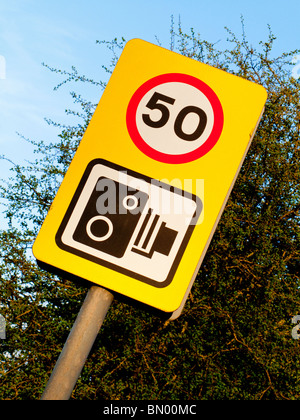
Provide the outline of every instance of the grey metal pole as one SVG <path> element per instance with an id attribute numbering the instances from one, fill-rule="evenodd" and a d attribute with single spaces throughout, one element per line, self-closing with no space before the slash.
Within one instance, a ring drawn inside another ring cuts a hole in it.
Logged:
<path id="1" fill-rule="evenodd" d="M 107 312 L 113 300 L 113 295 L 108 291 L 98 286 L 92 286 L 89 290 L 61 353 L 58 359 L 42 396 L 40 400 L 67 400 L 69 399 L 89 353 L 103 322 Z"/>

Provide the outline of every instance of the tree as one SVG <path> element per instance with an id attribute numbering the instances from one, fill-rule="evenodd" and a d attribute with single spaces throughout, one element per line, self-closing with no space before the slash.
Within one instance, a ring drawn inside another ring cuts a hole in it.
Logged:
<path id="1" fill-rule="evenodd" d="M 300 192 L 299 143 L 300 115 L 299 91 L 300 83 L 291 76 L 291 59 L 298 51 L 288 52 L 273 58 L 272 48 L 276 38 L 269 27 L 269 38 L 256 48 L 247 41 L 242 20 L 243 33 L 240 40 L 228 29 L 228 48 L 222 51 L 215 45 L 202 39 L 193 29 L 184 34 L 180 22 L 177 29 L 172 21 L 170 49 L 263 85 L 269 93 L 264 115 L 210 246 L 182 315 L 177 321 L 169 322 L 115 299 L 72 395 L 73 399 L 294 399 L 300 398 L 298 369 L 300 358 L 299 341 L 293 340 L 291 318 L 300 312 L 299 291 L 300 232 L 299 227 Z M 28 140 L 37 154 L 37 159 L 25 166 L 12 163 L 12 176 L 1 184 L 1 195 L 6 207 L 7 228 L 0 232 L 1 255 L 0 260 L 0 312 L 6 319 L 6 340 L 1 340 L 0 399 L 39 399 L 87 291 L 87 283 L 78 284 L 38 269 L 29 250 L 95 108 L 91 102 L 72 91 L 72 98 L 81 111 L 66 111 L 78 117 L 77 126 L 65 126 L 57 124 L 61 131 L 56 140 L 50 144 Z M 58 87 L 78 81 L 104 88 L 106 83 L 79 75 L 75 67 L 69 72 L 49 68 L 64 78 Z M 126 41 L 116 39 L 107 44 L 112 53 L 112 63 L 105 70 L 111 72 Z"/>

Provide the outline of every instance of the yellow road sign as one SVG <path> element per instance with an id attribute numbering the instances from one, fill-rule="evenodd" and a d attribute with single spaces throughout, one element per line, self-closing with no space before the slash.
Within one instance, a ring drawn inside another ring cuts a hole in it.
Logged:
<path id="1" fill-rule="evenodd" d="M 34 244 L 33 251 L 37 260 L 95 283 L 166 312 L 174 312 L 173 318 L 179 315 L 191 287 L 243 161 L 263 111 L 267 95 L 265 89 L 261 86 L 141 40 L 136 39 L 127 43 L 100 101 Z"/>

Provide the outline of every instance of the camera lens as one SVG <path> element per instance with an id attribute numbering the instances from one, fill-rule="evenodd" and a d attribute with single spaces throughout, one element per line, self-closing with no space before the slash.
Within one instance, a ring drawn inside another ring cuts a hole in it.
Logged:
<path id="1" fill-rule="evenodd" d="M 120 259 L 124 254 L 131 239 L 148 199 L 148 194 L 142 191 L 136 190 L 130 187 L 130 192 L 126 185 L 105 177 L 100 177 L 97 182 L 84 209 L 73 234 L 73 240 L 81 243 L 90 248 L 113 256 Z"/>
<path id="2" fill-rule="evenodd" d="M 123 204 L 124 208 L 128 210 L 132 210 L 136 209 L 139 204 L 138 198 L 136 196 L 132 195 L 127 195 L 129 196 L 124 197 L 122 204 Z"/>
<path id="3" fill-rule="evenodd" d="M 107 240 L 112 234 L 113 232 L 113 225 L 111 221 L 111 220 L 104 216 L 98 215 L 100 216 L 96 216 L 89 220 L 86 226 L 86 231 L 89 237 L 93 240 L 99 242 Z"/>

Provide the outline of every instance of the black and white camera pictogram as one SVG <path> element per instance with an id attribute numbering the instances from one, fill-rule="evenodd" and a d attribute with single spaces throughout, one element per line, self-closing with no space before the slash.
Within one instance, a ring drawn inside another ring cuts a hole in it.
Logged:
<path id="1" fill-rule="evenodd" d="M 202 201 L 196 196 L 177 188 L 101 159 L 96 159 L 89 164 L 83 176 L 56 235 L 56 241 L 59 247 L 67 251 L 140 280 L 158 287 L 163 287 L 169 284 L 172 280 L 193 230 L 202 210 Z"/>

